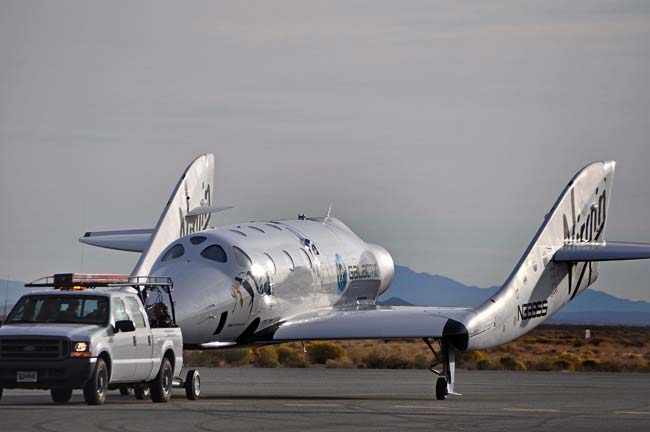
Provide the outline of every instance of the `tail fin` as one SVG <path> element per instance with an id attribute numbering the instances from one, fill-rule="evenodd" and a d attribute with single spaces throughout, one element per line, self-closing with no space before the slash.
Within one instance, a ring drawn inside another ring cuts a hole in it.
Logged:
<path id="1" fill-rule="evenodd" d="M 210 220 L 212 211 L 202 211 L 201 208 L 212 209 L 212 194 L 214 182 L 214 158 L 212 154 L 205 154 L 196 158 L 185 171 L 176 186 L 155 228 L 148 245 L 142 254 L 132 273 L 133 276 L 148 275 L 154 262 L 164 249 L 173 241 L 182 236 L 206 229 Z"/>
<path id="2" fill-rule="evenodd" d="M 602 244 L 608 216 L 608 208 L 615 165 L 614 161 L 599 161 L 586 166 L 571 180 L 551 210 L 521 259 L 503 286 L 492 298 L 476 309 L 476 314 L 468 325 L 470 336 L 469 349 L 485 348 L 507 342 L 531 330 L 596 281 L 598 274 L 598 263 L 592 260 L 579 261 L 555 260 L 554 255 L 568 245 L 581 244 Z"/>

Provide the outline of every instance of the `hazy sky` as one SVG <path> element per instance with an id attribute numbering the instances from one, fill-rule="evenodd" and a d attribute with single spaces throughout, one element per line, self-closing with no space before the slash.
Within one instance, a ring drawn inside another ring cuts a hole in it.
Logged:
<path id="1" fill-rule="evenodd" d="M 76 241 L 83 231 L 153 227 L 182 170 L 198 153 L 214 152 L 216 160 L 216 203 L 238 206 L 214 219 L 221 223 L 323 214 L 332 200 L 334 213 L 365 239 L 387 246 L 399 264 L 483 286 L 503 283 L 558 195 L 576 171 L 594 159 L 618 160 L 606 239 L 650 242 L 650 2 L 570 1 L 459 1 L 187 2 L 0 1 L 0 244 L 0 278 L 26 280 L 57 271 L 130 272 L 138 255 L 85 247 Z M 604 264 L 596 288 L 627 298 L 650 300 L 650 262 Z"/>

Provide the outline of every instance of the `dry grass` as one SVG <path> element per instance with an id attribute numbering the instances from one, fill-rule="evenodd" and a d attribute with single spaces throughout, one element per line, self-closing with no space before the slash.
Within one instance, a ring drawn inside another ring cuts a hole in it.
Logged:
<path id="1" fill-rule="evenodd" d="M 531 370 L 544 371 L 602 371 L 625 372 L 650 372 L 650 328 L 614 327 L 591 327 L 591 340 L 585 341 L 585 326 L 541 326 L 530 333 L 508 344 L 489 350 L 462 353 L 457 360 L 458 367 L 468 369 Z M 222 367 L 231 366 L 298 367 L 358 368 L 388 368 L 397 369 L 412 368 L 423 369 L 429 366 L 431 355 L 427 347 L 421 340 L 364 340 L 305 343 L 308 351 L 305 355 L 299 342 L 253 349 L 246 349 L 223 351 L 185 351 L 185 360 L 188 365 Z"/>

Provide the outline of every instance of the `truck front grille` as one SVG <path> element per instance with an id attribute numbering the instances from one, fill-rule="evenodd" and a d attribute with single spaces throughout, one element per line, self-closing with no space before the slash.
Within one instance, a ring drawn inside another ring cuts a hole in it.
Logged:
<path id="1" fill-rule="evenodd" d="M 67 339 L 61 338 L 42 338 L 20 337 L 0 338 L 0 359 L 5 360 L 29 360 L 52 359 L 61 359 L 67 356 L 69 349 L 69 343 Z"/>

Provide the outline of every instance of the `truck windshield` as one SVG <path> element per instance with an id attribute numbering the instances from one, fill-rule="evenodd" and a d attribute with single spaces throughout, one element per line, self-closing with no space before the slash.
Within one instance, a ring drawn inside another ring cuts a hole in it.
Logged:
<path id="1" fill-rule="evenodd" d="M 80 296 L 66 295 L 62 296 L 46 295 L 30 295 L 21 298 L 7 317 L 6 324 L 27 323 L 68 323 L 83 324 L 106 325 L 108 321 L 108 305 L 106 297 L 96 296 Z"/>

